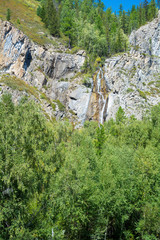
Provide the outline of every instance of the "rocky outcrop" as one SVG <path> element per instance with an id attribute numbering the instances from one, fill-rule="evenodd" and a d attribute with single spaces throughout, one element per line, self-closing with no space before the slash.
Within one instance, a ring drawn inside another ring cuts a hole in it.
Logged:
<path id="1" fill-rule="evenodd" d="M 129 38 L 131 46 L 130 52 L 126 53 L 107 59 L 106 59 L 104 68 L 105 74 L 106 83 L 109 87 L 110 90 L 109 97 L 107 113 L 107 119 L 114 118 L 119 107 L 121 106 L 124 110 L 127 116 L 135 115 L 139 119 L 141 119 L 147 110 L 150 110 L 152 106 L 160 102 L 160 67 L 159 69 L 160 61 L 160 13 L 157 18 L 151 22 L 137 30 L 138 31 L 133 31 Z"/>
<path id="2" fill-rule="evenodd" d="M 49 45 L 47 46 L 39 46 L 34 43 L 27 38 L 22 32 L 17 29 L 10 23 L 6 21 L 4 22 L 0 20 L 0 72 L 4 73 L 8 73 L 16 76 L 22 79 L 30 85 L 37 87 L 38 91 L 42 91 L 52 100 L 60 100 L 65 106 L 67 110 L 74 113 L 78 118 L 80 122 L 84 122 L 86 111 L 86 106 L 82 106 L 80 108 L 80 102 L 84 102 L 85 104 L 89 101 L 90 93 L 89 95 L 90 90 L 85 87 L 80 85 L 76 83 L 77 79 L 75 75 L 82 70 L 81 69 L 85 60 L 85 52 L 81 50 L 75 54 L 68 54 L 64 52 L 57 52 L 54 46 Z M 74 102 L 70 95 L 71 94 L 73 95 L 75 91 L 80 92 L 77 98 Z"/>
<path id="3" fill-rule="evenodd" d="M 78 53 L 74 55 L 70 54 L 62 53 L 55 52 L 54 47 L 50 46 L 39 46 L 30 41 L 29 41 L 28 37 L 24 35 L 21 31 L 17 30 L 12 24 L 8 22 L 4 22 L 0 20 L 0 65 L 1 71 L 6 71 L 14 74 L 19 77 L 24 77 L 24 76 L 28 77 L 30 81 L 34 80 L 30 77 L 29 78 L 29 73 L 34 73 L 38 68 L 45 74 L 53 80 L 63 78 L 70 78 L 74 76 L 76 71 L 79 71 L 83 65 L 85 58 L 82 53 Z M 45 83 L 40 81 L 39 86 Z M 37 77 L 37 71 L 36 74 Z"/>
<path id="4" fill-rule="evenodd" d="M 26 68 L 28 67 L 31 61 L 31 56 L 29 42 L 29 38 L 25 37 L 23 33 L 17 30 L 15 32 L 15 29 L 11 24 L 7 22 L 2 22 L 0 19 L 0 70 L 5 72 L 9 72 L 14 74 L 19 77 L 20 77 L 24 76 Z"/>
<path id="5" fill-rule="evenodd" d="M 143 26 L 136 31 L 133 31 L 130 36 L 129 40 L 132 47 L 132 49 L 131 53 L 134 53 L 135 51 L 139 51 L 140 53 L 157 56 L 160 56 L 160 40 L 159 42 L 160 36 L 160 12 L 159 10 L 158 17 L 151 22 Z"/>

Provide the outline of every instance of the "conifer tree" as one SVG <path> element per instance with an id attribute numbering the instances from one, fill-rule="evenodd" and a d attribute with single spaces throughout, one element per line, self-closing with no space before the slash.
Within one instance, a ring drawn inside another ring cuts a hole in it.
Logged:
<path id="1" fill-rule="evenodd" d="M 7 9 L 6 20 L 9 21 L 10 21 L 11 17 L 11 13 L 10 9 Z"/>
<path id="2" fill-rule="evenodd" d="M 124 5 L 120 4 L 119 11 L 119 15 L 121 18 L 123 11 L 123 6 Z"/>
<path id="3" fill-rule="evenodd" d="M 41 18 L 42 22 L 45 22 L 45 13 L 46 15 L 45 11 L 45 7 L 43 3 L 41 7 L 40 4 L 37 9 L 37 15 Z"/>
<path id="4" fill-rule="evenodd" d="M 140 6 L 138 10 L 139 11 L 138 16 L 138 25 L 141 26 L 143 22 L 143 11 L 142 4 L 140 4 Z"/>
<path id="5" fill-rule="evenodd" d="M 155 0 L 151 0 L 151 3 L 150 1 L 148 12 L 149 16 L 149 20 L 151 20 L 156 17 L 156 5 Z"/>
<path id="6" fill-rule="evenodd" d="M 148 7 L 148 1 L 146 0 L 144 0 L 143 6 L 145 14 L 145 21 L 148 21 L 148 9 L 149 5 Z"/>
<path id="7" fill-rule="evenodd" d="M 110 36 L 109 27 L 107 24 L 106 29 L 106 33 L 107 47 L 107 56 L 111 55 L 110 54 L 110 49 L 111 51 L 110 46 Z"/>
<path id="8" fill-rule="evenodd" d="M 126 25 L 126 14 L 125 10 L 123 10 L 122 15 L 120 19 L 121 28 L 122 28 L 125 34 L 127 32 Z"/>
<path id="9" fill-rule="evenodd" d="M 60 29 L 62 33 L 66 36 L 68 36 L 69 40 L 69 49 L 72 45 L 74 36 L 74 12 L 75 14 L 72 2 L 69 0 L 67 0 L 63 2 L 61 13 L 60 22 Z"/>
<path id="10" fill-rule="evenodd" d="M 52 34 L 54 36 L 58 36 L 59 34 L 59 25 L 58 21 L 57 12 L 52 0 L 47 0 L 46 5 L 46 7 L 45 12 L 46 12 L 45 16 L 45 20 L 46 28 L 47 26 L 50 32 L 50 34 Z"/>

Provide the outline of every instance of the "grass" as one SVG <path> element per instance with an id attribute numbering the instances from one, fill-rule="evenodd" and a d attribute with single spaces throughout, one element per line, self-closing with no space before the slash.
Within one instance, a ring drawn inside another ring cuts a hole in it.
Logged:
<path id="1" fill-rule="evenodd" d="M 155 86 L 158 88 L 160 88 L 160 81 L 157 81 Z"/>
<path id="2" fill-rule="evenodd" d="M 160 92 L 159 87 L 160 89 L 160 80 L 156 80 L 158 81 L 150 81 L 148 84 L 148 86 L 155 85 L 155 88 L 156 90 L 157 88 L 156 92 Z M 152 87 L 151 87 L 152 91 L 154 88 Z M 154 92 L 153 90 L 152 92 Z"/>
<path id="3" fill-rule="evenodd" d="M 146 100 L 147 100 L 147 96 L 146 96 L 145 92 L 142 91 L 138 89 L 139 95 Z"/>
<path id="4" fill-rule="evenodd" d="M 47 29 L 45 29 L 44 25 L 41 21 L 41 19 L 37 16 L 36 11 L 36 10 L 38 6 L 38 1 L 32 0 L 0 0 L 0 17 L 2 20 L 6 20 L 6 14 L 8 7 L 11 11 L 11 18 L 10 22 L 14 24 L 17 28 L 21 30 L 32 40 L 37 43 L 41 45 L 43 45 L 47 43 L 51 43 L 55 45 L 56 45 L 56 42 L 51 40 L 46 36 L 50 33 L 48 33 Z"/>
<path id="5" fill-rule="evenodd" d="M 47 97 L 45 93 L 41 93 L 40 98 L 46 100 L 51 106 L 53 110 L 54 112 L 56 108 L 56 105 Z"/>
<path id="6" fill-rule="evenodd" d="M 146 91 L 144 92 L 139 89 L 136 90 L 140 93 L 138 94 L 147 101 L 147 96 L 150 96 L 151 94 L 151 92 Z"/>
<path id="7" fill-rule="evenodd" d="M 159 94 L 160 93 L 160 89 L 156 87 L 151 87 L 151 94 Z"/>
<path id="8" fill-rule="evenodd" d="M 51 106 L 54 112 L 56 108 L 56 105 L 43 93 L 39 91 L 34 87 L 29 85 L 24 81 L 14 76 L 8 75 L 10 74 L 4 74 L 6 75 L 2 75 L 0 79 L 0 83 L 3 83 L 9 87 L 14 90 L 23 91 L 27 92 L 28 94 L 32 95 L 41 102 L 40 98 L 41 99 L 43 99 L 47 101 Z M 63 105 L 59 102 L 57 104 L 62 108 L 60 109 L 64 108 L 60 105 Z M 55 100 L 56 102 L 58 101 L 56 100 Z"/>
<path id="9" fill-rule="evenodd" d="M 127 91 L 127 93 L 130 93 L 134 91 L 132 88 L 128 88 Z"/>
<path id="10" fill-rule="evenodd" d="M 34 87 L 33 87 L 29 85 L 24 81 L 14 76 L 8 75 L 10 74 L 4 74 L 6 75 L 2 75 L 0 79 L 0 82 L 4 83 L 6 85 L 14 90 L 22 91 L 26 91 L 27 93 L 32 95 L 36 98 L 39 99 L 38 93 L 37 92 Z"/>
<path id="11" fill-rule="evenodd" d="M 71 79 L 71 81 L 75 80 L 75 79 L 83 76 L 84 74 L 81 72 L 77 72 Z"/>
<path id="12" fill-rule="evenodd" d="M 76 115 L 76 114 L 73 110 L 69 110 L 69 111 L 72 115 Z"/>
<path id="13" fill-rule="evenodd" d="M 155 83 L 155 81 L 150 81 L 148 84 L 148 86 L 154 85 Z"/>
<path id="14" fill-rule="evenodd" d="M 133 67 L 130 72 L 131 76 L 130 75 L 131 80 L 134 76 L 137 70 L 135 65 L 134 67 L 133 65 Z"/>
<path id="15" fill-rule="evenodd" d="M 55 102 L 57 104 L 60 111 L 65 111 L 65 106 L 59 101 L 61 100 L 53 100 L 53 102 Z"/>

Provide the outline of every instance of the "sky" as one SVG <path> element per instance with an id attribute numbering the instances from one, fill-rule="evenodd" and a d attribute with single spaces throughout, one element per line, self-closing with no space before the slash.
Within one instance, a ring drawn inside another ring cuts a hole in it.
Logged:
<path id="1" fill-rule="evenodd" d="M 101 1 L 105 4 L 106 8 L 111 7 L 112 7 L 113 12 L 115 12 L 115 10 L 118 14 L 120 4 L 124 5 L 123 6 L 123 10 L 127 11 L 131 9 L 132 5 L 136 5 L 136 6 L 140 4 L 141 1 L 142 3 L 142 0 L 103 0 Z"/>

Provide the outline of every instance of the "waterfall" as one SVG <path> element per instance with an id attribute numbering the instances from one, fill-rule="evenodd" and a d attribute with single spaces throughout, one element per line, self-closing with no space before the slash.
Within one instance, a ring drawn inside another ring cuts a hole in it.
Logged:
<path id="1" fill-rule="evenodd" d="M 100 68 L 93 77 L 93 84 L 91 96 L 87 113 L 87 120 L 93 120 L 98 122 L 101 124 L 103 124 L 106 118 L 108 101 L 108 94 L 109 90 L 107 85 L 106 84 L 102 68 Z"/>
<path id="2" fill-rule="evenodd" d="M 99 122 L 101 124 L 103 124 L 105 116 L 104 112 L 106 108 L 107 99 L 106 96 L 106 91 L 103 90 L 105 89 L 102 89 L 104 78 L 103 72 L 101 68 L 100 69 L 97 75 L 97 93 L 99 96 Z"/>

